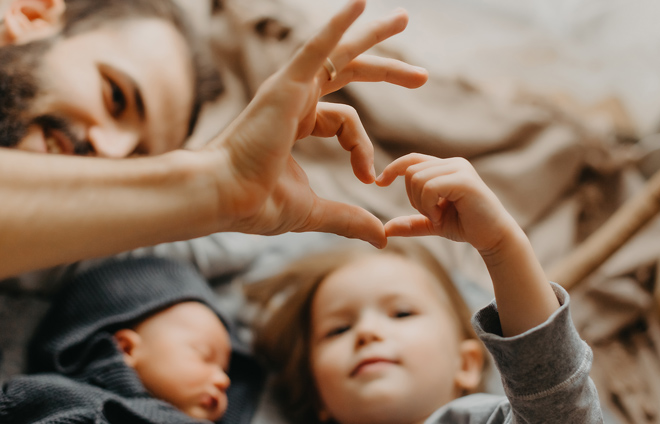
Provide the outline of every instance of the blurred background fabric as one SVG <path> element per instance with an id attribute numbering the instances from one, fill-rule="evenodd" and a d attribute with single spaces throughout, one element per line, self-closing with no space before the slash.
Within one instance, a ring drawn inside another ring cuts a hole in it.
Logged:
<path id="1" fill-rule="evenodd" d="M 660 1 L 640 0 L 370 0 L 361 22 L 376 18 L 400 6 L 411 13 L 408 29 L 371 52 L 429 68 L 431 80 L 423 87 L 412 91 L 382 83 L 354 83 L 325 99 L 349 104 L 357 109 L 376 148 L 377 171 L 402 154 L 415 151 L 443 157 L 458 156 L 467 157 L 527 233 L 544 268 L 550 269 L 570 254 L 628 200 L 638 193 L 660 166 L 660 40 Z M 660 221 L 656 218 L 571 292 L 574 322 L 595 353 L 593 375 L 610 423 L 660 423 L 660 329 L 658 325 L 658 262 L 660 258 Z M 325 0 L 177 0 L 212 44 L 218 68 L 222 71 L 227 89 L 218 101 L 206 107 L 187 147 L 198 148 L 223 128 L 245 107 L 261 83 L 284 63 L 343 1 Z M 384 220 L 412 212 L 401 180 L 386 189 L 360 184 L 351 172 L 347 153 L 333 140 L 310 139 L 298 141 L 293 154 L 307 172 L 313 188 L 322 196 L 363 206 Z M 50 286 L 76 270 L 67 267 L 25 275 L 0 285 L 0 322 L 12 322 L 0 331 L 5 353 L 2 378 L 20 371 L 20 348 L 34 321 L 44 309 Z M 256 274 L 266 275 L 310 245 L 294 236 L 272 240 L 286 247 L 276 261 L 254 260 L 265 249 L 245 250 L 261 242 L 229 236 L 151 249 L 152 253 L 188 257 L 211 278 L 258 264 Z M 481 260 L 471 246 L 431 237 L 422 240 L 443 262 L 490 295 L 493 291 Z M 319 247 L 328 241 L 319 237 Z"/>

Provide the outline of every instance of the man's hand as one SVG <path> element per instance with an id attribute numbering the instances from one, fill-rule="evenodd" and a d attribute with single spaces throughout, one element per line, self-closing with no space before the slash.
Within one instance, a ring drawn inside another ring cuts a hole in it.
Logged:
<path id="1" fill-rule="evenodd" d="M 345 34 L 348 29 L 364 10 L 366 0 L 353 0 L 310 40 L 303 46 L 286 66 L 266 80 L 244 112 L 205 150 L 217 155 L 224 168 L 215 170 L 218 182 L 220 229 L 262 234 L 275 234 L 287 232 L 322 231 L 365 240 L 379 247 L 387 244 L 383 224 L 374 216 L 361 208 L 320 198 L 312 191 L 305 173 L 290 155 L 296 141 L 311 135 L 323 137 L 337 136 L 342 147 L 350 152 L 353 170 L 359 180 L 367 184 L 374 182 L 373 147 L 354 109 L 346 105 L 319 102 L 319 98 L 340 88 L 353 81 L 383 81 L 411 88 L 422 86 L 429 76 L 425 70 L 396 60 L 364 55 L 366 50 L 405 29 L 408 18 L 406 12 L 400 9 L 387 17 Z M 337 69 L 337 77 L 332 82 L 324 65 L 328 57 Z"/>

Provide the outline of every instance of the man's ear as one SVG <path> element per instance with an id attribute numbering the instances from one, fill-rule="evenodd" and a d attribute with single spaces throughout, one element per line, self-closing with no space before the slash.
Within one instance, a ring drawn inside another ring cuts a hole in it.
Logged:
<path id="1" fill-rule="evenodd" d="M 132 329 L 122 329 L 115 332 L 114 337 L 121 352 L 122 352 L 124 361 L 129 367 L 135 368 L 138 360 L 137 358 L 136 351 L 141 341 L 140 335 Z"/>
<path id="2" fill-rule="evenodd" d="M 455 383 L 457 397 L 474 392 L 477 388 L 481 380 L 484 363 L 484 353 L 479 341 L 472 339 L 468 339 L 462 341 L 459 347 L 459 353 L 461 361 L 461 367 L 457 372 L 454 379 Z"/>
<path id="3" fill-rule="evenodd" d="M 4 17 L 6 29 L 6 35 L 9 41 L 14 44 L 25 44 L 34 41 L 47 38 L 56 34 L 62 29 L 63 25 L 65 6 L 64 0 L 13 0 Z"/>

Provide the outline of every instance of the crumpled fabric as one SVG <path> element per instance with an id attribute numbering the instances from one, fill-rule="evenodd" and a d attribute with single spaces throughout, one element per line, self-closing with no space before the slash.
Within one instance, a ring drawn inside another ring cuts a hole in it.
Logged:
<path id="1" fill-rule="evenodd" d="M 545 269 L 550 269 L 600 226 L 622 203 L 640 190 L 649 171 L 642 174 L 637 166 L 643 153 L 636 144 L 629 142 L 635 127 L 621 102 L 614 97 L 598 105 L 599 118 L 594 120 L 593 110 L 580 112 L 569 101 L 561 102 L 517 89 L 517 95 L 496 90 L 465 75 L 434 71 L 432 67 L 429 82 L 417 91 L 385 84 L 352 84 L 326 99 L 347 103 L 356 108 L 375 146 L 377 172 L 402 153 L 419 152 L 442 157 L 461 156 L 468 159 L 527 233 Z M 660 381 L 655 306 L 655 281 L 650 281 L 660 254 L 660 225 L 652 222 L 573 292 L 576 327 L 593 346 L 595 354 L 594 372 L 604 403 L 621 422 L 645 423 L 660 419 L 653 405 L 660 405 L 656 381 Z M 226 70 L 247 102 L 261 82 L 275 71 L 328 16 L 323 7 L 295 0 L 228 0 L 223 11 L 214 17 L 211 33 L 218 54 L 231 52 L 233 61 Z M 293 155 L 307 173 L 313 188 L 321 196 L 362 206 L 384 220 L 411 212 L 402 183 L 386 189 L 360 184 L 352 174 L 346 154 L 334 140 L 299 140 Z M 457 269 L 487 290 L 491 290 L 489 279 L 480 257 L 469 246 L 435 238 L 422 240 L 448 265 Z M 433 41 L 434 28 L 424 27 L 427 43 L 402 46 L 392 43 L 373 49 L 371 53 L 398 58 L 424 67 L 435 62 L 419 63 Z M 231 32 L 232 38 L 220 36 Z"/>

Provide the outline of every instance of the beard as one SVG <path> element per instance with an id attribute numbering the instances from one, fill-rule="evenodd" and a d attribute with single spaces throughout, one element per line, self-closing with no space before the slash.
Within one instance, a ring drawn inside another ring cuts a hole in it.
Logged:
<path id="1" fill-rule="evenodd" d="M 31 107 L 41 92 L 37 75 L 39 71 L 42 57 L 54 45 L 54 39 L 48 39 L 21 45 L 11 45 L 0 48 L 0 147 L 15 147 L 20 143 L 32 124 L 37 124 L 47 133 L 52 130 L 56 130 L 62 133 L 69 139 L 73 146 L 73 153 L 77 155 L 89 155 L 95 150 L 88 141 L 78 139 L 71 129 L 70 121 L 65 117 L 49 114 L 33 117 L 28 115 Z"/>
<path id="2" fill-rule="evenodd" d="M 44 40 L 21 45 L 11 45 L 0 48 L 0 147 L 14 147 L 19 143 L 26 133 L 29 126 L 32 122 L 27 113 L 39 92 L 39 84 L 36 76 L 44 54 L 53 44 L 53 40 Z"/>

